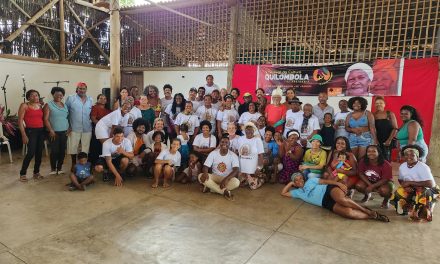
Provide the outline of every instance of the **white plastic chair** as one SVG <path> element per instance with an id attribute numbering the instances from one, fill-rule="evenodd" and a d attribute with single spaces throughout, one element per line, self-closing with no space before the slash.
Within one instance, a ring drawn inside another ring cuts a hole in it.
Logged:
<path id="1" fill-rule="evenodd" d="M 7 137 L 5 135 L 4 137 L 3 125 L 4 124 L 0 123 L 0 138 L 2 139 L 2 143 L 1 141 L 0 146 L 3 145 L 7 145 L 8 150 L 9 154 L 9 158 L 11 163 L 13 162 L 12 157 L 11 149 L 9 141 Z M 1 157 L 1 149 L 0 151 L 0 159 Z"/>
<path id="2" fill-rule="evenodd" d="M 49 156 L 48 147 L 48 145 L 47 140 L 44 140 L 45 153 L 47 157 Z M 24 157 L 27 153 L 27 144 L 23 144 L 22 153 L 22 154 Z"/>

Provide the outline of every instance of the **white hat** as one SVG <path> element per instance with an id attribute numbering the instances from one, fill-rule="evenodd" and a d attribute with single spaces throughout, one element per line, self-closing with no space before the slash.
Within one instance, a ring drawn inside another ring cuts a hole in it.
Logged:
<path id="1" fill-rule="evenodd" d="M 271 96 L 278 96 L 282 97 L 283 93 L 282 89 L 279 87 L 277 87 L 277 88 L 273 90 Z"/>
<path id="2" fill-rule="evenodd" d="M 347 82 L 349 74 L 354 70 L 361 70 L 365 72 L 368 76 L 371 82 L 373 79 L 373 69 L 368 64 L 364 63 L 356 63 L 352 65 L 347 69 L 345 76 L 345 81 Z"/>

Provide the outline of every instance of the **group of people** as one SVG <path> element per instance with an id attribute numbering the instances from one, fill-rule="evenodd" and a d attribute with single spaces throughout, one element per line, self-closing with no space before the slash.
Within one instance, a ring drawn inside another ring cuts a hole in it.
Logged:
<path id="1" fill-rule="evenodd" d="M 27 102 L 21 105 L 18 113 L 21 136 L 28 148 L 20 173 L 20 181 L 27 182 L 26 172 L 31 160 L 35 157 L 33 175 L 34 179 L 43 179 L 40 170 L 43 142 L 47 138 L 50 143 L 51 174 L 63 174 L 63 164 L 66 148 L 72 159 L 70 190 L 85 190 L 88 185 L 94 182 L 93 172 L 102 173 L 105 181 L 113 179 L 116 186 L 121 186 L 126 179 L 140 173 L 154 179 L 151 188 L 168 187 L 174 182 L 189 183 L 198 181 L 201 185 L 201 191 L 219 193 L 229 200 L 235 199 L 231 191 L 239 187 L 258 189 L 266 183 L 286 184 L 281 195 L 297 198 L 328 209 L 342 216 L 354 219 L 374 219 L 388 222 L 388 217 L 352 201 L 354 190 L 364 193 L 363 204 L 368 203 L 374 191 L 383 197 L 382 207 L 387 209 L 391 203 L 399 214 L 408 214 L 414 219 L 432 220 L 432 202 L 439 191 L 429 168 L 425 163 L 428 149 L 423 137 L 423 123 L 416 109 L 408 105 L 401 107 L 400 115 L 404 125 L 398 129 L 395 113 L 385 110 L 385 98 L 375 97 L 375 113 L 367 111 L 367 100 L 362 97 L 353 97 L 348 100 L 340 100 L 337 114 L 327 102 L 328 96 L 325 92 L 319 93 L 317 105 L 301 103 L 293 88 L 273 90 L 270 99 L 262 88 L 256 89 L 256 100 L 249 92 L 243 95 L 243 103 L 239 103 L 240 89 L 221 89 L 214 84 L 212 75 L 208 75 L 204 86 L 190 89 L 187 98 L 181 93 L 173 94 L 172 85 L 163 86 L 164 98 L 159 98 L 159 88 L 150 84 L 143 91 L 137 87 L 122 88 L 111 110 L 105 107 L 108 99 L 100 93 L 94 106 L 87 92 L 87 85 L 81 82 L 77 84 L 76 94 L 68 96 L 64 101 L 65 91 L 60 87 L 54 87 L 51 92 L 53 99 L 42 107 L 37 90 L 29 90 L 26 94 Z M 399 148 L 405 161 L 399 168 L 399 187 L 395 188 L 392 180 L 391 153 L 392 148 Z"/>

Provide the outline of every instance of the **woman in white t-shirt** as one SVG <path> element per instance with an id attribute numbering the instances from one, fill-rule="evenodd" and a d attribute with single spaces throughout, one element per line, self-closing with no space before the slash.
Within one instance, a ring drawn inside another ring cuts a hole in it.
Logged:
<path id="1" fill-rule="evenodd" d="M 100 119 L 96 125 L 95 130 L 95 134 L 97 139 L 102 143 L 112 136 L 113 132 L 113 129 L 117 126 L 121 126 L 123 121 L 123 117 L 131 111 L 132 105 L 126 100 L 122 102 L 122 106 L 109 114 Z"/>
<path id="2" fill-rule="evenodd" d="M 347 100 L 344 99 L 339 101 L 339 108 L 341 111 L 335 114 L 334 118 L 335 138 L 342 136 L 348 138 L 349 134 L 346 130 L 345 127 L 345 121 L 347 116 L 350 112 L 348 109 L 348 104 Z"/>
<path id="3" fill-rule="evenodd" d="M 249 122 L 251 122 L 255 124 L 256 126 L 258 119 L 261 115 L 259 112 L 256 112 L 256 106 L 254 102 L 250 102 L 248 106 L 248 112 L 244 112 L 240 117 L 238 121 L 239 125 L 241 126 L 241 130 L 244 131 L 244 125 Z"/>
<path id="4" fill-rule="evenodd" d="M 223 110 L 219 110 L 217 114 L 217 129 L 218 137 L 221 138 L 223 133 L 226 133 L 228 123 L 235 123 L 238 121 L 239 117 L 237 110 L 236 110 L 232 107 L 233 97 L 229 94 L 225 96 L 225 105 Z"/>
<path id="5" fill-rule="evenodd" d="M 181 156 L 179 152 L 180 144 L 180 140 L 176 138 L 171 141 L 171 145 L 169 151 L 168 149 L 162 150 L 156 159 L 154 169 L 154 183 L 152 184 L 152 188 L 157 188 L 159 183 L 160 178 L 164 177 L 163 183 L 163 187 L 166 188 L 171 187 L 169 182 L 173 180 L 176 172 L 181 163 Z"/>
<path id="6" fill-rule="evenodd" d="M 256 189 L 264 183 L 264 179 L 256 177 L 256 171 L 261 170 L 263 163 L 263 158 L 264 148 L 262 140 L 259 136 L 255 136 L 255 132 L 258 131 L 254 124 L 250 122 L 245 125 L 245 135 L 240 137 L 238 141 L 239 156 L 240 166 L 240 175 L 239 179 L 242 184 L 242 186 L 248 184 L 251 189 Z"/>
<path id="7" fill-rule="evenodd" d="M 193 111 L 193 103 L 190 101 L 186 101 L 184 111 L 178 114 L 175 121 L 175 130 L 177 135 L 180 135 L 180 125 L 185 124 L 188 126 L 188 134 L 190 137 L 190 143 L 192 143 L 194 139 L 195 135 L 197 135 L 199 131 L 199 128 L 200 124 L 198 116 L 194 115 L 192 111 Z"/>
<path id="8" fill-rule="evenodd" d="M 400 165 L 398 179 L 400 186 L 395 192 L 392 198 L 391 203 L 395 206 L 397 214 L 402 215 L 409 215 L 411 220 L 419 220 L 432 221 L 433 200 L 439 195 L 439 188 L 436 184 L 430 169 L 426 164 L 420 161 L 420 157 L 423 156 L 423 149 L 417 145 L 408 145 L 402 148 L 402 154 L 404 157 L 406 162 Z"/>
<path id="9" fill-rule="evenodd" d="M 196 152 L 201 159 L 201 163 L 203 164 L 206 158 L 212 150 L 213 151 L 216 147 L 217 142 L 215 136 L 210 133 L 212 128 L 212 127 L 211 123 L 207 120 L 205 120 L 200 123 L 200 127 L 202 131 L 202 133 L 197 135 L 194 140 L 193 145 L 194 152 Z"/>
<path id="10" fill-rule="evenodd" d="M 123 116 L 121 123 L 122 128 L 123 126 L 124 132 L 124 136 L 127 137 L 132 131 L 133 133 L 133 123 L 136 119 L 141 118 L 142 118 L 142 114 L 140 109 L 136 107 L 132 107 L 130 111 L 130 112 Z"/>

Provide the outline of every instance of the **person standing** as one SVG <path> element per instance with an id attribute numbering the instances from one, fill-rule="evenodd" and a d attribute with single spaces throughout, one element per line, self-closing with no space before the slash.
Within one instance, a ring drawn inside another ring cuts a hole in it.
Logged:
<path id="1" fill-rule="evenodd" d="M 51 91 L 52 97 L 53 95 L 53 100 L 49 102 L 45 105 L 43 109 L 44 115 L 44 123 L 49 133 L 50 145 L 51 150 L 50 157 L 51 172 L 48 175 L 63 174 L 62 167 L 64 160 L 67 141 L 67 137 L 66 133 L 69 127 L 68 118 L 69 113 L 66 105 L 62 101 L 65 94 L 65 90 L 60 87 L 53 87 Z"/>
<path id="2" fill-rule="evenodd" d="M 106 96 L 100 93 L 97 97 L 97 101 L 96 103 L 92 108 L 90 116 L 92 121 L 93 130 L 92 131 L 92 138 L 90 144 L 90 152 L 88 156 L 88 158 L 92 165 L 95 165 L 98 160 L 99 157 L 102 153 L 102 143 L 96 138 L 95 129 L 96 125 L 98 121 L 111 112 L 110 110 L 105 107 L 107 100 Z"/>
<path id="3" fill-rule="evenodd" d="M 214 79 L 213 75 L 207 75 L 206 78 L 206 84 L 204 85 L 205 91 L 205 95 L 209 95 L 215 90 L 219 90 L 221 89 L 217 86 L 219 85 L 214 84 Z"/>
<path id="4" fill-rule="evenodd" d="M 43 112 L 40 102 L 40 95 L 38 91 L 30 89 L 26 93 L 26 97 L 27 103 L 22 103 L 19 108 L 18 115 L 18 125 L 21 133 L 23 144 L 27 144 L 27 152 L 25 157 L 23 160 L 20 172 L 20 182 L 27 182 L 26 172 L 31 160 L 35 155 L 33 178 L 37 180 L 45 178 L 39 172 L 41 163 L 44 137 Z"/>
<path id="5" fill-rule="evenodd" d="M 205 120 L 210 122 L 211 124 L 212 130 L 211 128 L 211 133 L 215 135 L 216 127 L 216 118 L 218 110 L 212 107 L 212 95 L 205 95 L 204 100 L 204 105 L 200 106 L 197 110 L 195 114 L 199 117 L 200 122 L 204 121 Z"/>
<path id="6" fill-rule="evenodd" d="M 67 153 L 71 155 L 72 163 L 72 169 L 76 161 L 76 155 L 78 152 L 78 146 L 81 141 L 81 151 L 87 153 L 89 152 L 89 148 L 92 135 L 92 123 L 90 117 L 93 101 L 91 97 L 87 95 L 87 84 L 83 82 L 77 83 L 76 94 L 68 96 L 65 103 L 69 111 L 69 124 L 67 144 Z"/>
<path id="7" fill-rule="evenodd" d="M 348 138 L 349 134 L 346 130 L 345 127 L 345 121 L 347 116 L 350 112 L 348 109 L 348 101 L 344 99 L 341 99 L 338 104 L 339 106 L 340 112 L 337 112 L 334 117 L 335 138 L 343 136 L 344 137 Z"/>
<path id="8" fill-rule="evenodd" d="M 321 129 L 322 128 L 325 122 L 324 121 L 324 115 L 327 113 L 331 113 L 332 116 L 334 116 L 334 108 L 327 103 L 328 99 L 328 94 L 325 92 L 320 92 L 318 96 L 319 103 L 317 105 L 313 106 L 313 114 L 318 118 Z"/>
<path id="9" fill-rule="evenodd" d="M 398 127 L 396 117 L 394 113 L 388 110 L 385 110 L 385 99 L 381 96 L 377 96 L 375 99 L 375 103 L 376 111 L 374 112 L 375 124 L 377 136 L 378 141 L 380 149 L 384 156 L 387 161 L 391 161 L 391 149 L 395 147 L 396 143 L 394 137 L 396 136 Z"/>

